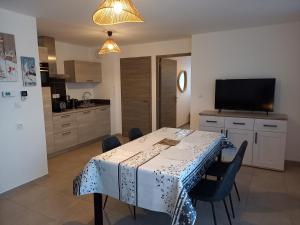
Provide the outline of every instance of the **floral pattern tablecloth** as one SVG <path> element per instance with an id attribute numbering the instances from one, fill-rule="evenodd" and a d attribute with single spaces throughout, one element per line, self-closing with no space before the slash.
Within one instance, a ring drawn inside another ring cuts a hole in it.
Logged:
<path id="1" fill-rule="evenodd" d="M 170 128 L 163 128 L 154 132 L 107 152 L 92 158 L 87 164 L 81 173 L 74 180 L 74 195 L 82 195 L 96 193 L 105 194 L 135 206 L 159 212 L 164 212 L 170 215 L 172 219 L 172 225 L 194 225 L 196 218 L 196 212 L 188 195 L 188 193 L 201 178 L 207 168 L 219 153 L 220 153 L 225 137 L 219 133 Z M 172 146 L 157 143 L 166 138 L 179 141 L 178 145 Z"/>

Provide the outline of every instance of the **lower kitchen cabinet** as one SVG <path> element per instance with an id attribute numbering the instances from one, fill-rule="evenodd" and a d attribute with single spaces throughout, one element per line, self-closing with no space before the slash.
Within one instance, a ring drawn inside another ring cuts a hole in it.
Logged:
<path id="1" fill-rule="evenodd" d="M 87 109 L 78 109 L 68 113 L 57 113 L 53 116 L 54 138 L 54 150 L 50 153 L 49 151 L 48 154 L 57 152 L 92 140 L 110 134 L 110 106 L 100 106 L 96 107 Z"/>
<path id="2" fill-rule="evenodd" d="M 72 130 L 62 131 L 64 132 L 54 134 L 54 138 L 55 150 L 57 151 L 65 149 L 76 145 L 77 143 L 78 136 L 77 133 L 77 129 L 70 129 Z"/>

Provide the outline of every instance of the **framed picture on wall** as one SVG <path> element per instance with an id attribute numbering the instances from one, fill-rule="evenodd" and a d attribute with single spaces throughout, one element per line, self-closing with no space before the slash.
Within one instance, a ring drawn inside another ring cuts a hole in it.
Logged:
<path id="1" fill-rule="evenodd" d="M 36 86 L 36 73 L 35 62 L 35 58 L 31 57 L 26 57 L 22 56 L 21 59 L 21 67 L 22 71 L 23 85 L 26 86 Z"/>
<path id="2" fill-rule="evenodd" d="M 17 61 L 15 44 L 15 40 L 14 35 L 10 34 L 2 33 L 0 33 L 0 81 L 8 82 L 13 81 L 17 81 Z"/>

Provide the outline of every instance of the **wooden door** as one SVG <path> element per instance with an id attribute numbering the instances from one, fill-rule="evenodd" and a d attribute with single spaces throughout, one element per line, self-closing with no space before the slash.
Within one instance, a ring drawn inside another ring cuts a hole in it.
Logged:
<path id="1" fill-rule="evenodd" d="M 280 170 L 284 170 L 285 145 L 286 139 L 286 133 L 274 132 L 257 131 L 255 133 L 253 149 L 253 165 L 259 167 Z"/>
<path id="2" fill-rule="evenodd" d="M 122 132 L 124 136 L 128 136 L 128 131 L 132 128 L 140 128 L 143 134 L 150 133 L 152 130 L 151 107 L 151 57 L 139 57 L 137 58 L 123 58 L 120 60 L 121 76 L 121 90 L 122 112 Z"/>
<path id="3" fill-rule="evenodd" d="M 159 106 L 160 110 L 159 119 L 159 127 L 171 127 L 175 128 L 176 126 L 176 99 L 177 77 L 177 62 L 176 60 L 166 59 L 162 58 L 164 59 L 161 59 L 160 68 L 160 102 Z"/>
<path id="4" fill-rule="evenodd" d="M 230 142 L 231 141 L 237 149 L 238 150 L 244 140 L 246 140 L 248 141 L 248 145 L 245 153 L 243 161 L 243 165 L 252 165 L 252 157 L 253 136 L 253 132 L 252 130 L 234 129 L 228 129 L 227 131 L 227 135 Z M 236 151 L 234 154 L 230 155 L 230 151 L 229 153 L 228 151 L 226 155 L 226 150 L 224 150 L 222 156 L 222 157 L 227 158 L 222 160 L 227 161 L 232 161 L 236 153 Z"/>

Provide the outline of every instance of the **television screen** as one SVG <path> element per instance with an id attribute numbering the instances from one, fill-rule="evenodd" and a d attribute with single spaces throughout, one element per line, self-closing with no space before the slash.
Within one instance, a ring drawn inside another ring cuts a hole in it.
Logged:
<path id="1" fill-rule="evenodd" d="M 216 80 L 215 97 L 215 109 L 222 110 L 222 109 L 235 110 L 260 111 L 272 112 L 273 111 L 275 84 L 276 79 L 234 79 Z"/>

